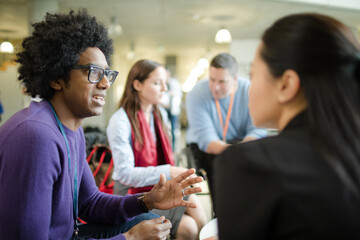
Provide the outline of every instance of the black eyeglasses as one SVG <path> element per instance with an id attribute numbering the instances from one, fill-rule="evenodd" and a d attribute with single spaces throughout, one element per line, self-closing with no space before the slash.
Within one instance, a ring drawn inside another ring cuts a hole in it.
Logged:
<path id="1" fill-rule="evenodd" d="M 106 76 L 111 86 L 114 82 L 119 73 L 118 71 L 112 70 L 106 70 L 98 66 L 94 65 L 75 65 L 71 67 L 73 68 L 71 69 L 88 69 L 89 73 L 88 74 L 88 81 L 91 83 L 98 83 L 106 74 Z"/>

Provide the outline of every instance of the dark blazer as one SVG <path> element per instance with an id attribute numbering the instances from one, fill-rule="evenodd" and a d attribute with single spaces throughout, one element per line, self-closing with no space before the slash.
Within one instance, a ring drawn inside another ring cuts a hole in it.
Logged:
<path id="1" fill-rule="evenodd" d="M 336 239 L 340 240 L 355 239 L 360 239 L 360 201 L 349 192 L 330 165 L 324 160 L 312 141 L 305 119 L 305 114 L 301 113 L 291 121 L 288 125 L 279 135 L 250 142 L 233 145 L 216 158 L 214 162 L 215 200 L 215 212 L 218 219 L 220 239 L 307 239 Z"/>

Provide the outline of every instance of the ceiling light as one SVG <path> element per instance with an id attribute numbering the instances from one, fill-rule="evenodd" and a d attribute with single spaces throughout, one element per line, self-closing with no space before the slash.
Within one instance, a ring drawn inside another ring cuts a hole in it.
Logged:
<path id="1" fill-rule="evenodd" d="M 209 67 L 209 62 L 206 58 L 202 58 L 198 60 L 197 64 L 190 72 L 190 74 L 184 83 L 182 87 L 182 90 L 187 93 L 188 92 L 190 92 L 195 85 L 198 80 L 200 76 L 204 74 L 205 69 Z"/>
<path id="2" fill-rule="evenodd" d="M 5 41 L 1 43 L 0 48 L 0 52 L 5 53 L 14 53 L 14 48 L 12 44 L 8 41 Z"/>
<path id="3" fill-rule="evenodd" d="M 118 22 L 116 18 L 117 17 L 112 17 L 111 20 L 108 30 L 109 35 L 112 36 L 118 36 L 122 34 L 123 30 L 121 26 Z"/>
<path id="4" fill-rule="evenodd" d="M 127 59 L 130 60 L 134 58 L 135 56 L 135 52 L 133 51 L 129 51 L 126 56 Z"/>
<path id="5" fill-rule="evenodd" d="M 159 45 L 157 46 L 157 50 L 159 53 L 163 53 L 165 49 L 166 48 L 162 45 Z"/>
<path id="6" fill-rule="evenodd" d="M 209 65 L 209 61 L 205 58 L 200 58 L 197 63 L 197 65 L 201 67 L 202 68 L 208 68 L 210 64 Z"/>
<path id="7" fill-rule="evenodd" d="M 215 42 L 221 44 L 231 43 L 232 39 L 230 32 L 225 27 L 221 27 L 216 34 L 215 38 Z"/>

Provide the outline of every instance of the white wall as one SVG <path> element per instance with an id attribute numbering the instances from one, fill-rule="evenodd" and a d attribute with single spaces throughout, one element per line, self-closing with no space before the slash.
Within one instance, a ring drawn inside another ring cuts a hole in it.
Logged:
<path id="1" fill-rule="evenodd" d="M 237 60 L 239 64 L 239 75 L 245 77 L 249 78 L 249 73 L 251 68 L 251 64 L 255 55 L 256 49 L 261 40 L 256 39 L 250 39 L 248 40 L 233 40 L 233 41 L 230 46 L 230 54 L 232 54 Z"/>
<path id="2" fill-rule="evenodd" d="M 7 67 L 6 71 L 0 71 L 0 99 L 2 103 L 4 109 L 4 113 L 2 116 L 2 120 L 0 124 L 1 125 L 16 112 L 23 108 L 26 98 L 22 93 L 20 83 L 17 79 L 18 75 L 17 70 L 17 65 L 11 65 Z"/>

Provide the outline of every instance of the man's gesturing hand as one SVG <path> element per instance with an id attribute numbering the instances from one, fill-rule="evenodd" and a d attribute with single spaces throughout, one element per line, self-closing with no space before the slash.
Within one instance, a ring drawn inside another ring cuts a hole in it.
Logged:
<path id="1" fill-rule="evenodd" d="M 190 169 L 180 174 L 175 178 L 171 179 L 170 181 L 166 181 L 166 178 L 164 174 L 161 174 L 159 182 L 154 186 L 150 192 L 146 193 L 144 197 L 144 201 L 149 210 L 154 208 L 164 210 L 173 208 L 178 206 L 182 206 L 187 207 L 196 208 L 195 204 L 183 200 L 183 197 L 190 194 L 197 193 L 202 191 L 200 187 L 188 187 L 194 184 L 199 183 L 203 181 L 203 177 L 190 177 L 195 173 L 195 169 Z"/>

